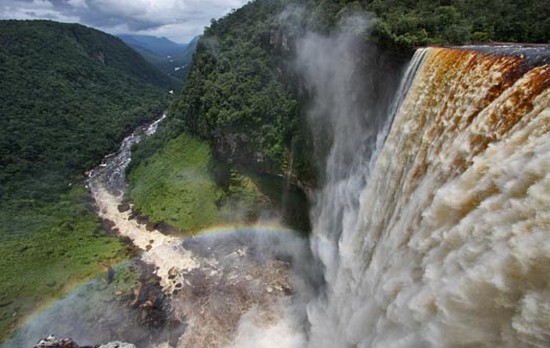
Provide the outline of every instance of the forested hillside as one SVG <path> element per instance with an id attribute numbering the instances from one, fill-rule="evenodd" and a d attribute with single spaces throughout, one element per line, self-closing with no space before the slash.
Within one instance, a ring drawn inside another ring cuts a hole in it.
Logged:
<path id="1" fill-rule="evenodd" d="M 298 179 L 311 185 L 315 179 L 312 149 L 296 95 L 295 77 L 287 66 L 291 51 L 280 34 L 277 16 L 284 8 L 284 3 L 277 1 L 257 1 L 244 6 L 221 20 L 213 22 L 199 42 L 194 58 L 192 71 L 185 83 L 186 91 L 170 108 L 168 120 L 161 124 L 157 134 L 138 145 L 129 168 L 130 196 L 137 210 L 151 218 L 153 222 L 165 221 L 187 232 L 193 233 L 211 224 L 233 222 L 252 221 L 270 211 L 276 210 L 282 216 L 281 221 L 299 230 L 308 231 L 307 204 L 302 193 L 294 187 L 289 192 L 289 185 L 278 175 L 282 174 L 297 183 Z M 188 155 L 190 146 L 197 149 L 199 142 L 210 146 L 208 153 L 209 163 Z M 191 171 L 209 185 L 203 184 L 208 190 L 197 190 L 196 178 L 181 174 Z"/>
<path id="2" fill-rule="evenodd" d="M 11 21 L 0 21 L 0 255 L 0 339 L 13 324 L 42 301 L 63 291 L 71 282 L 94 274 L 100 268 L 100 262 L 107 263 L 124 255 L 125 247 L 119 241 L 105 236 L 94 213 L 90 209 L 86 190 L 79 184 L 84 177 L 84 172 L 100 161 L 102 156 L 116 149 L 121 139 L 136 126 L 154 118 L 165 109 L 171 80 L 153 67 L 119 39 L 81 25 L 63 24 L 47 21 Z"/>
<path id="3" fill-rule="evenodd" d="M 164 134 L 171 134 L 170 138 L 183 131 L 196 135 L 210 143 L 217 156 L 231 162 L 250 165 L 263 172 L 291 174 L 303 182 L 315 183 L 315 171 L 310 138 L 302 116 L 307 106 L 308 96 L 304 94 L 299 80 L 294 76 L 290 63 L 292 59 L 295 40 L 307 31 L 326 33 L 334 32 L 343 18 L 358 14 L 369 20 L 371 31 L 357 33 L 366 42 L 383 47 L 399 56 L 407 57 L 415 46 L 431 44 L 460 44 L 474 42 L 510 41 L 519 42 L 549 42 L 550 22 L 545 13 L 548 1 L 540 0 L 507 1 L 491 0 L 482 2 L 442 0 L 435 1 L 419 0 L 365 0 L 361 1 L 305 0 L 255 0 L 221 19 L 213 21 L 199 42 L 191 73 L 178 100 L 172 104 L 170 111 L 170 131 L 161 131 L 154 142 L 158 147 L 167 141 L 158 139 Z M 141 153 L 152 153 L 155 146 Z"/>
<path id="4" fill-rule="evenodd" d="M 0 26 L 0 96 L 2 102 L 0 106 L 0 196 L 2 200 L 21 199 L 42 199 L 44 195 L 57 192 L 68 185 L 70 181 L 90 167 L 104 154 L 114 149 L 124 134 L 162 110 L 162 101 L 170 86 L 170 80 L 152 67 L 139 55 L 118 39 L 98 31 L 81 26 L 42 21 L 1 21 Z"/>
<path id="5" fill-rule="evenodd" d="M 270 1 L 258 1 L 247 5 L 221 20 L 212 22 L 198 46 L 194 59 L 194 65 L 181 98 L 171 107 L 172 117 L 182 120 L 187 130 L 210 142 L 221 157 L 241 163 L 257 166 L 263 171 L 276 173 L 287 172 L 291 163 L 290 150 L 293 145 L 297 150 L 294 154 L 293 169 L 298 170 L 309 168 L 308 155 L 300 151 L 305 148 L 306 134 L 301 133 L 299 104 L 294 93 L 293 78 L 287 66 L 290 48 L 278 29 L 278 15 L 283 9 L 284 2 Z"/>
<path id="6" fill-rule="evenodd" d="M 417 46 L 436 44 L 457 44 L 487 42 L 519 42 L 548 43 L 550 39 L 550 20 L 547 15 L 549 4 L 548 0 L 489 0 L 485 1 L 465 0 L 372 0 L 352 1 L 346 0 L 336 1 L 324 0 L 316 1 L 308 1 L 308 7 L 312 9 L 311 22 L 317 31 L 330 31 L 342 16 L 362 10 L 367 11 L 373 15 L 375 23 L 372 39 L 398 50 L 408 49 Z"/>

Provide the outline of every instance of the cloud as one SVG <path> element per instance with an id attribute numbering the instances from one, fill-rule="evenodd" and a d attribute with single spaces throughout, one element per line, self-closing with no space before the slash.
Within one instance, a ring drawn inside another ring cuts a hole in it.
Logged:
<path id="1" fill-rule="evenodd" d="M 0 4 L 0 19 L 48 19 L 63 22 L 75 22 L 94 27 L 113 34 L 119 34 L 126 33 L 165 36 L 177 42 L 187 42 L 203 31 L 212 18 L 219 18 L 231 10 L 241 7 L 249 0 L 2 0 Z"/>

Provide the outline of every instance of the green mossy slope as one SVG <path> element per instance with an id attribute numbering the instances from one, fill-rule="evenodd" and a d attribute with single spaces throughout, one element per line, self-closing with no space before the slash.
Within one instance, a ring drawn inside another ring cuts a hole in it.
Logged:
<path id="1" fill-rule="evenodd" d="M 130 189 L 129 196 L 134 204 L 134 209 L 147 216 L 152 223 L 165 222 L 187 233 L 193 233 L 211 225 L 226 222 L 242 222 L 251 216 L 258 207 L 266 204 L 267 200 L 251 179 L 234 171 L 227 172 L 227 168 L 214 160 L 208 144 L 184 133 L 171 140 L 159 151 L 133 168 L 129 174 Z"/>
<path id="2" fill-rule="evenodd" d="M 165 222 L 183 230 L 192 231 L 216 222 L 219 218 L 216 203 L 221 197 L 221 191 L 217 188 L 208 171 L 208 167 L 211 160 L 210 150 L 207 144 L 202 143 L 182 133 L 179 137 L 169 141 L 163 149 L 136 167 L 129 175 L 130 187 L 129 193 L 136 210 L 147 214 L 152 222 Z"/>

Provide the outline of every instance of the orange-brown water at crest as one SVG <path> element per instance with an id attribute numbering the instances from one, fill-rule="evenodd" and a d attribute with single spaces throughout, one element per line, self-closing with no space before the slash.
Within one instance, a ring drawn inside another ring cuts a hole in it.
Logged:
<path id="1" fill-rule="evenodd" d="M 326 257 L 326 240 L 334 238 L 320 223 L 314 227 L 314 247 L 327 269 L 327 299 L 311 305 L 309 311 L 312 323 L 310 347 L 470 347 L 522 346 L 545 347 L 550 345 L 550 185 L 550 69 L 548 60 L 535 62 L 528 57 L 549 48 L 525 48 L 527 54 L 473 49 L 429 48 L 416 52 L 420 67 L 394 118 L 385 141 L 373 158 L 366 186 L 362 186 L 354 223 L 346 225 L 337 237 L 337 257 Z"/>

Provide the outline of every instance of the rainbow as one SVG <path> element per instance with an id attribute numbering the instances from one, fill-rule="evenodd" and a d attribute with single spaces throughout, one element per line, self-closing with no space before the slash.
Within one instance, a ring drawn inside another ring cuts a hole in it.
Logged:
<path id="1" fill-rule="evenodd" d="M 13 331 L 13 335 L 1 344 L 9 347 L 14 341 L 17 343 L 21 340 L 33 341 L 28 343 L 33 344 L 42 337 L 26 337 L 25 331 L 41 320 L 45 320 L 43 316 L 49 313 L 54 313 L 59 306 L 68 305 L 66 301 L 70 301 L 71 297 L 84 290 L 84 288 L 94 283 L 99 277 L 103 273 L 99 271 L 84 279 L 70 282 L 64 286 L 62 297 L 48 299 L 43 302 L 32 311 L 24 316 L 17 324 Z M 262 222 L 260 223 L 228 223 L 212 225 L 204 228 L 195 232 L 193 236 L 188 238 L 196 240 L 205 239 L 229 237 L 237 233 L 251 233 L 271 236 L 292 235 L 296 236 L 300 233 L 274 222 Z M 127 258 L 111 265 L 112 268 L 116 269 L 128 262 Z M 47 336 L 52 332 L 44 332 L 40 335 Z M 184 236 L 181 241 L 188 239 Z M 31 328 L 29 333 L 34 334 Z"/>
<path id="2" fill-rule="evenodd" d="M 62 294 L 58 297 L 54 297 L 46 299 L 36 306 L 32 312 L 25 313 L 23 317 L 18 321 L 9 336 L 5 337 L 5 341 L 0 341 L 0 347 L 14 347 L 23 342 L 24 346 L 32 347 L 38 340 L 56 332 L 42 332 L 40 337 L 26 337 L 25 331 L 33 326 L 33 324 L 43 320 L 42 316 L 50 313 L 54 313 L 59 306 L 70 304 L 71 298 L 89 286 L 100 280 L 101 275 L 105 272 L 99 270 L 84 279 L 74 280 L 70 281 L 63 286 Z M 114 270 L 129 262 L 129 259 L 124 259 L 110 265 Z"/>
<path id="3" fill-rule="evenodd" d="M 212 225 L 197 231 L 192 238 L 210 237 L 222 235 L 229 235 L 233 233 L 241 231 L 252 232 L 257 232 L 273 234 L 287 233 L 288 234 L 295 234 L 299 233 L 294 230 L 274 222 L 273 223 L 267 222 L 262 222 L 260 223 L 228 223 Z"/>

